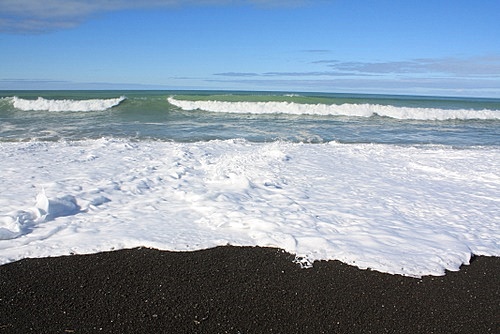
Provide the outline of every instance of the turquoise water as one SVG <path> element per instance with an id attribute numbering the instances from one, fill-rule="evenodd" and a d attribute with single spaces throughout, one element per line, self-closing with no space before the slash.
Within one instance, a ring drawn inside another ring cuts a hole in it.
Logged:
<path id="1" fill-rule="evenodd" d="M 311 93 L 298 93 L 183 91 L 1 91 L 0 96 L 0 141 L 23 141 L 36 140 L 49 141 L 94 139 L 103 137 L 162 140 L 188 142 L 242 138 L 252 142 L 267 142 L 279 140 L 295 142 L 316 143 L 335 141 L 343 143 L 380 143 L 402 145 L 418 145 L 427 144 L 460 146 L 483 146 L 500 145 L 500 99 L 486 99 L 371 95 Z M 217 111 L 200 109 L 186 110 L 167 101 L 172 97 L 177 101 L 189 101 L 197 103 L 205 101 L 215 101 L 215 108 L 220 107 Z M 117 105 L 107 108 L 100 106 L 94 108 L 85 106 L 83 111 L 72 110 L 79 102 L 91 99 L 96 103 L 124 97 Z M 340 114 L 326 114 L 314 111 L 319 108 L 340 108 Z M 380 110 L 387 107 L 403 118 L 381 115 Z M 63 108 L 56 111 L 42 105 L 51 102 L 60 102 Z M 440 115 L 450 111 L 459 111 L 459 115 L 449 119 L 440 119 Z M 245 112 L 246 108 L 263 105 L 263 113 Z M 30 107 L 16 107 L 13 98 L 30 103 Z M 298 106 L 307 112 L 298 114 L 288 110 Z M 361 116 L 357 115 L 359 109 L 369 114 Z M 480 113 L 486 110 L 489 114 L 483 117 Z M 275 105 L 282 109 L 274 111 Z"/>

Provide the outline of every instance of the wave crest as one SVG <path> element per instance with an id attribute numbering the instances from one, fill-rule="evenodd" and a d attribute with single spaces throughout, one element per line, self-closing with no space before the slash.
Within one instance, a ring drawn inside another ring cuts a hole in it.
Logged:
<path id="1" fill-rule="evenodd" d="M 108 99 L 97 99 L 75 100 L 70 99 L 56 100 L 46 99 L 42 97 L 38 97 L 36 100 L 32 100 L 16 97 L 12 97 L 12 103 L 15 108 L 26 111 L 103 111 L 118 105 L 127 98 L 124 96 Z"/>
<path id="2" fill-rule="evenodd" d="M 388 105 L 372 104 L 344 104 L 338 105 L 334 104 L 330 105 L 326 104 L 306 104 L 291 102 L 237 102 L 217 101 L 213 100 L 207 101 L 198 101 L 178 100 L 172 97 L 168 97 L 168 102 L 184 110 L 202 110 L 212 112 L 239 113 L 252 114 L 280 114 L 303 115 L 340 116 L 363 117 L 370 117 L 375 115 L 397 119 L 430 120 L 443 120 L 458 119 L 462 120 L 475 119 L 500 119 L 500 110 L 447 109 L 408 107 L 400 107 Z"/>

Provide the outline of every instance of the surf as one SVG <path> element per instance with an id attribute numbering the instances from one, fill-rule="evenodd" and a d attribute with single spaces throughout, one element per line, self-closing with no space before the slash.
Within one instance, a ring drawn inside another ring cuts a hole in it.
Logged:
<path id="1" fill-rule="evenodd" d="M 453 109 L 431 108 L 397 106 L 365 103 L 359 104 L 355 103 L 333 104 L 312 104 L 282 101 L 273 101 L 253 102 L 243 101 L 239 102 L 210 100 L 183 100 L 170 97 L 166 100 L 171 104 L 185 111 L 200 110 L 211 112 L 245 114 L 275 114 L 298 115 L 335 116 L 360 117 L 369 117 L 378 116 L 404 120 L 471 120 L 475 119 L 484 120 L 500 120 L 500 110 L 496 110 L 484 109 L 480 110 L 468 109 Z"/>
<path id="2" fill-rule="evenodd" d="M 374 144 L 344 144 L 335 142 L 312 144 L 282 142 L 252 143 L 242 139 L 185 143 L 103 138 L 73 142 L 0 142 L 0 158 L 3 167 L 0 188 L 6 190 L 0 198 L 0 265 L 22 258 L 91 253 L 119 248 L 149 247 L 168 250 L 191 251 L 227 244 L 249 246 L 274 246 L 297 255 L 302 265 L 309 265 L 318 260 L 337 260 L 363 268 L 410 276 L 441 275 L 447 270 L 458 270 L 461 265 L 469 262 L 471 255 L 499 256 L 498 191 L 500 183 L 498 168 L 500 153 L 498 147 L 456 149 L 444 146 L 405 146 Z"/>
<path id="3" fill-rule="evenodd" d="M 17 109 L 25 111 L 49 111 L 53 112 L 70 111 L 79 112 L 100 111 L 104 111 L 116 106 L 123 102 L 126 98 L 124 95 L 117 98 L 103 99 L 87 99 L 83 100 L 63 99 L 48 99 L 40 97 L 34 100 L 20 98 L 15 96 L 11 98 L 12 105 Z"/>

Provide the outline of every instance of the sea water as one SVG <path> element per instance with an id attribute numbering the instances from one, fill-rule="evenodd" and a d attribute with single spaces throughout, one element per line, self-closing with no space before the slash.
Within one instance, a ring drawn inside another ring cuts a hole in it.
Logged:
<path id="1" fill-rule="evenodd" d="M 500 256 L 500 99 L 490 99 L 271 92 L 155 91 L 2 91 L 0 97 L 0 264 L 24 258 L 88 253 L 141 246 L 170 250 L 188 251 L 230 244 L 280 247 L 296 255 L 296 261 L 307 267 L 317 260 L 336 259 L 359 267 L 408 276 L 439 275 L 468 263 L 472 254 Z"/>

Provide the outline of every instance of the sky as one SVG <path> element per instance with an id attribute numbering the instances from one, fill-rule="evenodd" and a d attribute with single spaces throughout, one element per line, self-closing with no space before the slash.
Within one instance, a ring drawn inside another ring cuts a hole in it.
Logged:
<path id="1" fill-rule="evenodd" d="M 0 90 L 41 89 L 184 89 L 361 93 L 491 97 L 500 98 L 500 1 L 492 0 L 260 0 L 0 0 Z"/>

